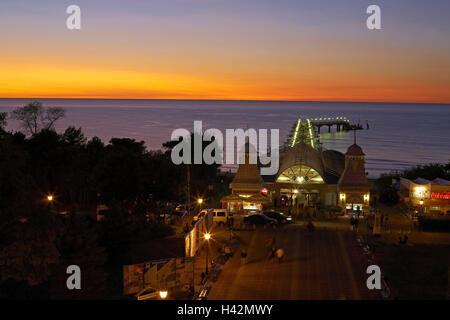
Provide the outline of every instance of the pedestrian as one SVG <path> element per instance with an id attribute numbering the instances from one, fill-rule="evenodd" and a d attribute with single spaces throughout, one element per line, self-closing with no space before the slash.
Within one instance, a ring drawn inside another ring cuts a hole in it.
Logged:
<path id="1" fill-rule="evenodd" d="M 313 232 L 314 230 L 314 226 L 311 220 L 310 219 L 307 225 L 307 228 L 308 232 Z"/>
<path id="2" fill-rule="evenodd" d="M 277 258 L 279 263 L 281 263 L 282 259 L 284 255 L 284 250 L 280 248 L 277 250 L 276 250 L 275 254 Z"/>
<path id="3" fill-rule="evenodd" d="M 241 252 L 241 263 L 242 265 L 246 264 L 247 252 L 245 248 L 243 248 Z"/>
<path id="4" fill-rule="evenodd" d="M 275 255 L 276 251 L 275 247 L 273 247 L 270 249 L 269 260 L 270 262 L 274 257 L 275 259 Z"/>

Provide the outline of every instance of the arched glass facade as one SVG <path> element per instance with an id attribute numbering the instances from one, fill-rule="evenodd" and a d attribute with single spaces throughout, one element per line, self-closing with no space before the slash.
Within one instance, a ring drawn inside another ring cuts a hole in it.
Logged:
<path id="1" fill-rule="evenodd" d="M 277 182 L 281 183 L 304 184 L 323 184 L 324 180 L 316 170 L 306 165 L 299 164 L 290 167 L 283 171 L 277 178 Z"/>

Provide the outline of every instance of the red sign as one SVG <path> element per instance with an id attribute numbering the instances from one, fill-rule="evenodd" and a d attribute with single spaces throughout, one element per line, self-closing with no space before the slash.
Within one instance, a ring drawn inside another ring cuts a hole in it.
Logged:
<path id="1" fill-rule="evenodd" d="M 450 192 L 432 192 L 431 197 L 433 199 L 443 199 L 450 200 Z"/>
<path id="2" fill-rule="evenodd" d="M 268 189 L 267 188 L 263 188 L 262 187 L 261 192 L 263 195 L 267 195 L 268 193 Z"/>

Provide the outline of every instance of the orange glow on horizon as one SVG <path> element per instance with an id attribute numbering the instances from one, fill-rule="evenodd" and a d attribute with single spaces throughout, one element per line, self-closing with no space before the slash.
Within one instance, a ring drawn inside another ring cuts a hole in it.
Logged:
<path id="1" fill-rule="evenodd" d="M 318 85 L 320 77 L 309 81 L 298 79 L 274 79 L 270 76 L 266 77 L 257 83 L 243 77 L 242 81 L 229 80 L 221 78 L 214 79 L 176 74 L 138 72 L 123 70 L 115 70 L 60 68 L 47 68 L 41 67 L 9 70 L 5 68 L 0 70 L 0 98 L 69 98 L 92 99 L 177 99 L 200 100 L 269 100 L 292 101 L 348 101 L 450 103 L 450 96 L 448 88 L 435 84 L 426 88 L 414 83 L 410 85 L 400 86 L 395 83 L 383 83 L 382 79 L 376 79 L 364 86 L 357 85 L 359 79 L 347 79 L 347 84 L 343 84 L 342 79 L 334 79 L 330 77 Z"/>

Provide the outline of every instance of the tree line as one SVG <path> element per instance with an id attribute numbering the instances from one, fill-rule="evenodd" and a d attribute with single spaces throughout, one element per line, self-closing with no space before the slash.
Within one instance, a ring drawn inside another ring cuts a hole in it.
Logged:
<path id="1" fill-rule="evenodd" d="M 55 132 L 54 123 L 66 114 L 62 108 L 46 108 L 38 101 L 13 110 L 10 114 L 0 113 L 0 287 L 8 292 L 33 286 L 46 286 L 45 293 L 67 294 L 64 288 L 55 289 L 51 280 L 65 275 L 64 266 L 71 262 L 84 264 L 84 269 L 91 270 L 92 290 L 82 290 L 85 298 L 91 292 L 94 297 L 103 296 L 107 286 L 108 268 L 119 268 L 124 261 L 118 256 L 136 241 L 145 241 L 166 236 L 174 233 L 170 227 L 160 224 L 156 218 L 163 211 L 172 210 L 167 204 L 185 203 L 187 199 L 187 169 L 185 165 L 173 165 L 170 156 L 171 148 L 177 143 L 172 141 L 165 143 L 162 150 L 147 150 L 144 142 L 126 138 L 113 138 L 106 144 L 99 137 L 86 138 L 81 128 L 69 127 L 61 133 Z M 216 205 L 221 196 L 227 193 L 227 182 L 218 170 L 218 165 L 191 165 L 190 172 L 192 201 L 197 197 L 205 198 L 211 206 Z M 109 213 L 100 224 L 95 221 L 96 206 L 101 203 L 109 207 Z M 8 119 L 18 120 L 21 126 L 21 131 L 6 131 Z M 47 200 L 49 195 L 53 196 L 52 201 Z"/>

